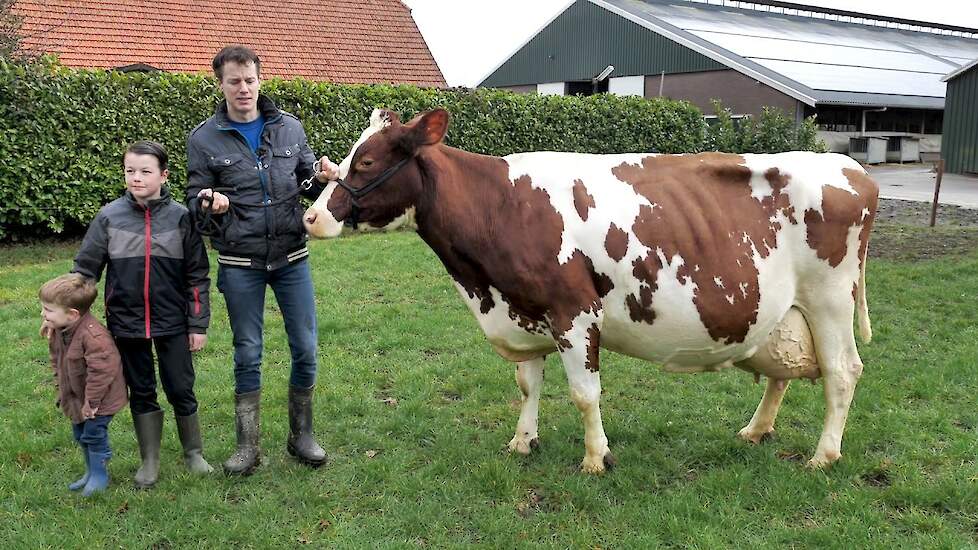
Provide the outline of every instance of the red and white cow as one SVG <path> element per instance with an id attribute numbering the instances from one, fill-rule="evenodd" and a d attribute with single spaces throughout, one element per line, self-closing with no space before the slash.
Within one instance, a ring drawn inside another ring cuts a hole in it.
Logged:
<path id="1" fill-rule="evenodd" d="M 305 215 L 307 231 L 314 237 L 335 237 L 352 213 L 371 227 L 393 226 L 413 214 L 419 235 L 437 253 L 497 354 L 517 364 L 516 377 L 524 402 L 510 450 L 528 454 L 538 441 L 537 414 L 546 353 L 559 352 L 567 374 L 571 397 L 583 415 L 586 453 L 581 466 L 586 473 L 600 473 L 613 462 L 600 415 L 599 347 L 663 364 L 667 370 L 693 372 L 735 365 L 770 377 L 764 397 L 740 437 L 755 442 L 770 433 L 789 379 L 823 377 L 827 409 L 822 434 L 809 466 L 821 467 L 839 458 L 844 425 L 862 365 L 854 340 L 853 319 L 856 307 L 863 340 L 871 338 L 864 283 L 866 248 L 878 201 L 878 187 L 858 164 L 846 156 L 803 152 L 744 155 L 709 153 L 686 155 L 624 154 L 606 155 L 548 152 L 516 154 L 501 158 L 468 153 L 442 144 L 450 116 L 443 110 L 430 111 L 403 125 L 394 112 L 378 110 L 340 168 L 343 184 L 331 183 Z"/>

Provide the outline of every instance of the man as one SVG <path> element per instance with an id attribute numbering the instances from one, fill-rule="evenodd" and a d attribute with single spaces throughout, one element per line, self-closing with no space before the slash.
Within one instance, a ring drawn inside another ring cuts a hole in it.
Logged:
<path id="1" fill-rule="evenodd" d="M 214 115 L 189 133 L 187 203 L 199 218 L 209 216 L 216 229 L 211 236 L 212 244 L 219 253 L 217 287 L 225 297 L 233 336 L 237 450 L 223 465 L 227 474 L 250 475 L 260 463 L 259 420 L 265 286 L 271 286 L 283 316 L 292 358 L 288 409 L 290 430 L 287 451 L 303 463 L 317 468 L 326 461 L 326 454 L 313 437 L 312 399 L 317 367 L 317 326 L 312 283 L 307 259 L 306 236 L 302 220 L 303 209 L 298 200 L 299 191 L 315 198 L 326 182 L 338 177 L 339 168 L 325 157 L 319 161 L 323 171 L 314 173 L 315 157 L 308 144 L 302 124 L 292 115 L 276 108 L 272 101 L 260 94 L 260 60 L 254 51 L 238 45 L 222 48 L 211 63 L 224 97 Z M 300 185 L 311 178 L 316 184 L 304 190 Z"/>

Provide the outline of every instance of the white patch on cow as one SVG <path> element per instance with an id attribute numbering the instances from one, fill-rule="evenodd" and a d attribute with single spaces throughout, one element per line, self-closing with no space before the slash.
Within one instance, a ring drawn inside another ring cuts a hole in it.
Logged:
<path id="1" fill-rule="evenodd" d="M 509 177 L 511 182 L 525 175 L 529 176 L 532 188 L 546 190 L 553 207 L 562 218 L 563 226 L 560 249 L 557 258 L 561 264 L 566 263 L 577 249 L 584 250 L 595 261 L 592 252 L 604 249 L 604 243 L 610 224 L 614 223 L 629 235 L 629 254 L 620 263 L 629 262 L 628 256 L 634 257 L 632 243 L 638 243 L 630 229 L 642 205 L 657 207 L 635 191 L 632 186 L 615 178 L 610 170 L 622 164 L 640 164 L 649 154 L 596 155 L 577 153 L 537 152 L 510 155 L 504 158 L 510 166 Z M 595 207 L 588 210 L 588 220 L 582 220 L 574 203 L 573 189 L 577 179 L 582 182 L 588 194 L 594 198 Z M 608 259 L 607 265 L 595 266 L 598 271 L 607 273 L 613 262 L 604 252 L 601 256 Z"/>
<path id="2" fill-rule="evenodd" d="M 370 117 L 369 126 L 362 132 L 360 137 L 351 148 L 350 152 L 339 165 L 340 169 L 340 178 L 345 179 L 349 173 L 352 161 L 358 148 L 368 139 L 375 134 L 390 126 L 391 122 L 381 109 L 374 109 Z"/>
<path id="3" fill-rule="evenodd" d="M 539 357 L 556 349 L 552 336 L 547 327 L 542 326 L 539 333 L 528 332 L 509 316 L 509 308 L 498 289 L 493 287 L 489 289 L 494 305 L 486 314 L 481 311 L 481 301 L 476 297 L 470 297 L 465 288 L 453 280 L 463 300 L 476 318 L 487 339 L 496 351 L 507 360 L 524 361 L 535 357 Z"/>
<path id="4" fill-rule="evenodd" d="M 749 183 L 751 188 L 751 196 L 759 201 L 771 195 L 773 191 L 773 189 L 766 177 L 764 172 L 752 170 L 750 181 Z"/>
<path id="5" fill-rule="evenodd" d="M 849 168 L 865 173 L 864 169 L 855 161 L 847 156 L 839 154 L 822 154 L 810 152 L 797 151 L 777 154 L 744 154 L 745 166 L 752 170 L 752 197 L 763 187 L 759 182 L 759 178 L 764 180 L 770 194 L 770 185 L 763 176 L 770 168 L 777 168 L 780 174 L 788 177 L 788 185 L 781 191 L 788 194 L 791 204 L 795 209 L 796 216 L 803 216 L 804 211 L 811 209 L 822 214 L 822 186 L 831 186 L 857 194 L 841 170 Z"/>
<path id="6" fill-rule="evenodd" d="M 715 275 L 714 280 L 714 281 L 717 287 L 722 289 L 724 288 L 723 279 Z"/>
<path id="7" fill-rule="evenodd" d="M 311 223 L 304 221 L 307 233 L 312 236 L 318 238 L 334 238 L 341 234 L 343 227 L 343 223 L 335 218 L 326 206 L 329 198 L 333 192 L 339 185 L 335 182 L 331 182 L 324 189 L 320 195 L 309 208 L 304 215 L 304 220 L 308 219 L 310 215 L 315 214 L 315 222 Z"/>
<path id="8" fill-rule="evenodd" d="M 405 226 L 416 228 L 415 219 L 415 207 L 409 207 L 405 212 L 387 224 L 382 226 L 375 226 L 369 223 L 360 223 L 358 230 L 366 232 L 387 231 L 395 230 Z"/>
<path id="9" fill-rule="evenodd" d="M 308 234 L 318 238 L 331 238 L 336 237 L 342 232 L 343 224 L 334 217 L 327 207 L 329 199 L 339 184 L 335 183 L 330 183 L 313 203 L 307 211 L 306 216 L 314 212 L 317 220 L 313 224 L 305 223 Z M 350 152 L 339 165 L 339 178 L 344 179 L 348 176 L 352 161 L 358 148 L 370 137 L 391 125 L 390 119 L 379 109 L 374 109 L 371 115 L 369 126 L 362 132 L 360 137 L 351 148 Z"/>

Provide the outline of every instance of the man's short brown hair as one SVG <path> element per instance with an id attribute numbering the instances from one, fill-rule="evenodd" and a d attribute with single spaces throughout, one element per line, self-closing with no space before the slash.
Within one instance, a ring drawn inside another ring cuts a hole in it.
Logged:
<path id="1" fill-rule="evenodd" d="M 223 48 L 214 58 L 212 62 L 213 71 L 218 81 L 222 81 L 224 65 L 231 62 L 243 65 L 250 63 L 254 63 L 256 70 L 256 74 L 260 76 L 260 60 L 257 54 L 252 50 L 242 45 L 230 45 Z"/>
<path id="2" fill-rule="evenodd" d="M 67 309 L 75 309 L 84 315 L 89 309 L 97 296 L 98 290 L 94 280 L 77 273 L 69 273 L 55 278 L 45 283 L 40 289 L 38 295 L 41 302 L 58 306 Z"/>

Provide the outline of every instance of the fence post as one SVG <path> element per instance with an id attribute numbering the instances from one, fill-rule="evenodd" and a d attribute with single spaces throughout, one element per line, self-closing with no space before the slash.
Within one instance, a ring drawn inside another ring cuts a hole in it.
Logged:
<path id="1" fill-rule="evenodd" d="M 941 157 L 936 164 L 936 170 L 937 172 L 934 191 L 934 195 L 930 220 L 930 227 L 935 227 L 938 205 L 939 195 L 942 178 L 944 170 L 944 161 Z"/>

